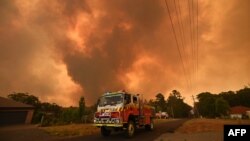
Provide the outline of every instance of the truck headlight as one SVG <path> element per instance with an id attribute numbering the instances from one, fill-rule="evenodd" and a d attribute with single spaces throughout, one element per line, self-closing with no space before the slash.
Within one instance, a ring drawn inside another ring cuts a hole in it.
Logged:
<path id="1" fill-rule="evenodd" d="M 115 123 L 119 123 L 120 121 L 121 120 L 117 119 L 116 118 Z"/>

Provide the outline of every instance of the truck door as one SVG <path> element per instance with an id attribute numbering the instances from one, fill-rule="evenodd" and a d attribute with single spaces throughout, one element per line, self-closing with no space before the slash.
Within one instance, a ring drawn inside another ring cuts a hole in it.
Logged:
<path id="1" fill-rule="evenodd" d="M 124 97 L 124 105 L 123 116 L 123 120 L 124 122 L 128 122 L 128 117 L 130 113 L 131 98 L 131 95 L 129 94 L 125 94 Z"/>
<path id="2" fill-rule="evenodd" d="M 133 112 L 136 114 L 134 115 L 139 115 L 139 100 L 137 96 L 133 96 L 133 103 L 134 107 L 133 108 Z"/>

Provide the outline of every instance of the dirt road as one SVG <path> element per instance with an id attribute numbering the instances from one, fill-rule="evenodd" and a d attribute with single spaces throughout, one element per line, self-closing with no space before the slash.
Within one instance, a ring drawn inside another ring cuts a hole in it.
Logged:
<path id="1" fill-rule="evenodd" d="M 126 140 L 128 139 L 124 138 L 123 132 L 121 132 L 115 133 L 108 137 L 103 137 L 99 134 L 88 136 L 67 137 L 58 137 L 49 135 L 42 130 L 33 125 L 28 125 L 30 126 L 21 125 L 23 126 L 2 127 L 0 127 L 0 140 L 3 141 L 98 141 L 113 141 L 122 140 Z M 143 129 L 138 129 L 135 136 L 131 139 L 128 140 L 131 141 L 136 141 L 140 140 L 147 141 L 152 141 L 164 133 L 172 132 L 183 124 L 183 123 L 188 120 L 182 119 L 178 120 L 176 120 L 165 122 L 160 122 L 156 123 L 154 131 L 146 131 Z"/>

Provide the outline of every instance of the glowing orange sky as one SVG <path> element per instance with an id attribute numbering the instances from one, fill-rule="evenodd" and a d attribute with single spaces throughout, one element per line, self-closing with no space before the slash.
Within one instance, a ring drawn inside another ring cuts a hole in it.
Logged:
<path id="1" fill-rule="evenodd" d="M 215 93 L 231 90 L 237 90 L 250 84 L 250 43 L 249 39 L 250 35 L 250 9 L 248 0 L 221 0 L 217 1 L 199 0 L 198 39 L 198 70 L 194 69 L 196 60 L 192 56 L 192 50 L 189 27 L 188 0 L 179 0 L 182 15 L 180 18 L 184 25 L 184 38 L 186 42 L 184 50 L 181 49 L 186 75 L 184 74 L 175 41 L 169 17 L 164 0 L 142 0 L 130 1 L 64 0 L 60 1 L 38 0 L 1 0 L 0 6 L 0 97 L 13 92 L 28 92 L 39 97 L 43 101 L 54 102 L 64 106 L 77 105 L 80 96 L 84 96 L 88 105 L 92 105 L 103 92 L 125 89 L 134 93 L 141 93 L 146 99 L 154 98 L 157 93 L 162 92 L 166 98 L 173 89 L 180 91 L 187 103 L 192 104 L 191 95 L 195 95 L 201 92 L 208 91 Z M 181 36 L 178 25 L 178 19 L 175 12 L 174 1 L 168 0 L 175 28 L 178 32 L 178 42 L 181 43 Z M 194 16 L 196 11 L 194 6 Z"/>

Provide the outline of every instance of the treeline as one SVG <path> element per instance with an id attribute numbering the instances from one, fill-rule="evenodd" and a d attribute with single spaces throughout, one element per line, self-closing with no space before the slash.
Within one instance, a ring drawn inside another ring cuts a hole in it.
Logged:
<path id="1" fill-rule="evenodd" d="M 197 95 L 198 102 L 196 102 L 194 108 L 184 102 L 184 99 L 179 91 L 173 90 L 166 100 L 162 93 L 158 93 L 155 98 L 144 102 L 146 103 L 154 107 L 155 107 L 156 112 L 167 112 L 170 117 L 174 118 L 199 117 L 201 116 L 210 118 L 219 117 L 225 117 L 229 115 L 229 111 L 230 107 L 239 106 L 239 105 L 243 106 L 250 107 L 250 87 L 246 87 L 235 92 L 231 91 L 226 92 L 222 92 L 218 94 L 213 94 L 209 92 L 204 92 Z M 88 107 L 85 104 L 85 100 L 83 96 L 79 100 L 79 107 L 62 107 L 54 103 L 41 102 L 37 96 L 31 95 L 27 93 L 14 93 L 7 96 L 13 100 L 35 106 L 32 122 L 35 123 L 41 123 L 42 126 L 59 125 L 67 124 L 72 123 L 89 123 L 93 121 L 93 116 L 95 112 L 97 107 L 97 103 L 92 106 Z"/>
<path id="2" fill-rule="evenodd" d="M 8 98 L 12 99 L 16 101 L 20 102 L 34 106 L 34 112 L 32 122 L 33 124 L 39 123 L 42 125 L 40 126 L 60 125 L 72 123 L 81 123 L 92 122 L 93 118 L 93 115 L 96 109 L 96 106 L 87 107 L 85 104 L 85 100 L 82 96 L 79 100 L 79 106 L 77 107 L 69 107 L 65 108 L 60 106 L 55 103 L 41 102 L 37 96 L 31 95 L 27 93 L 14 93 L 8 95 Z"/>
<path id="3" fill-rule="evenodd" d="M 209 92 L 204 92 L 197 95 L 198 102 L 195 104 L 195 108 L 197 108 L 197 110 L 196 114 L 198 114 L 201 116 L 210 118 L 219 117 L 225 117 L 229 115 L 229 113 L 230 107 L 239 106 L 241 106 L 250 107 L 250 89 L 249 87 L 245 87 L 245 88 L 239 90 L 235 92 L 234 91 L 222 92 L 218 94 L 213 94 Z"/>
<path id="4" fill-rule="evenodd" d="M 159 93 L 157 94 L 155 99 L 152 99 L 147 102 L 146 103 L 154 107 L 155 107 L 156 112 L 167 112 L 169 116 L 169 117 L 176 118 L 184 118 L 192 116 L 190 113 L 192 107 L 188 105 L 188 104 L 184 102 L 184 98 L 182 97 L 180 92 L 176 90 L 173 90 L 169 95 L 169 96 L 166 100 L 162 93 Z"/>
<path id="5" fill-rule="evenodd" d="M 60 125 L 72 123 L 91 123 L 93 120 L 93 116 L 95 112 L 97 107 L 97 103 L 92 106 L 88 107 L 85 104 L 85 100 L 83 96 L 79 100 L 79 106 L 77 107 L 62 107 L 58 105 L 55 103 L 41 102 L 37 96 L 31 95 L 28 93 L 15 93 L 7 95 L 9 96 L 7 97 L 16 101 L 20 102 L 34 106 L 34 112 L 32 122 L 36 124 L 40 122 L 41 126 Z M 190 116 L 190 110 L 193 108 L 184 102 L 184 98 L 181 95 L 176 89 L 172 91 L 166 101 L 163 94 L 159 93 L 156 95 L 156 99 L 152 99 L 148 101 L 144 101 L 148 104 L 156 108 L 156 112 L 163 111 L 161 112 L 166 112 L 168 113 L 170 117 L 177 118 L 187 117 Z"/>

